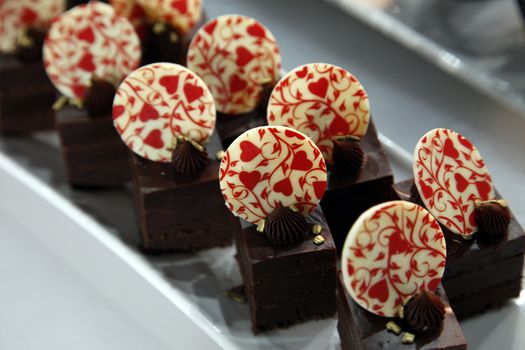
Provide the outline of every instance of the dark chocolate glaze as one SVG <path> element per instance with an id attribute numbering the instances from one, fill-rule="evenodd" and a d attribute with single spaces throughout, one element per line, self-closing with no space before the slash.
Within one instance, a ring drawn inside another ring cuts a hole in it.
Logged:
<path id="1" fill-rule="evenodd" d="M 399 323 L 398 319 L 377 316 L 362 308 L 354 302 L 343 285 L 341 276 L 339 273 L 338 284 L 338 324 L 337 326 L 343 350 L 356 349 L 364 350 L 383 349 L 397 349 L 404 350 L 419 349 L 432 350 L 436 349 L 449 350 L 460 350 L 467 349 L 467 342 L 456 317 L 454 313 L 450 307 L 446 308 L 446 314 L 441 329 L 431 334 L 425 335 L 417 335 L 413 344 L 402 344 L 402 335 L 396 335 L 386 330 L 385 326 L 387 322 L 392 321 Z M 443 288 L 440 286 L 436 292 L 444 304 L 448 306 L 448 300 Z"/>
<path id="2" fill-rule="evenodd" d="M 360 143 L 365 155 L 365 162 L 361 168 L 353 172 L 339 171 L 335 169 L 329 171 L 327 189 L 321 203 L 324 212 L 338 249 L 341 249 L 349 230 L 359 215 L 372 206 L 395 198 L 392 190 L 393 176 L 389 161 L 377 136 L 377 132 L 374 124 L 371 119 L 367 134 L 362 139 Z"/>
<path id="3" fill-rule="evenodd" d="M 310 320 L 330 317 L 335 313 L 336 263 L 336 251 L 334 243 L 321 210 L 317 208 L 307 219 L 310 224 L 318 224 L 323 227 L 322 234 L 326 243 L 317 246 L 313 242 L 314 235 L 307 234 L 301 241 L 292 246 L 280 247 L 272 245 L 263 233 L 257 232 L 255 226 L 247 223 L 243 223 L 244 231 L 235 233 L 235 240 L 237 251 L 237 257 L 244 283 L 252 320 L 252 328 L 255 333 L 271 329 L 287 327 L 294 324 Z"/>
<path id="4" fill-rule="evenodd" d="M 148 252 L 154 253 L 197 250 L 231 244 L 234 231 L 240 231 L 240 224 L 238 219 L 231 214 L 225 205 L 220 189 L 218 177 L 219 161 L 212 158 L 222 147 L 216 134 L 213 134 L 206 145 L 209 155 L 209 163 L 197 172 L 187 175 L 176 172 L 173 163 L 152 162 L 130 152 L 132 174 L 137 211 L 141 233 L 141 244 L 143 249 Z"/>
<path id="5" fill-rule="evenodd" d="M 442 226 L 445 235 L 447 247 L 447 260 L 443 282 L 454 310 L 460 319 L 468 317 L 484 311 L 491 305 L 499 305 L 510 298 L 518 296 L 520 291 L 520 284 L 513 281 L 521 281 L 525 246 L 525 232 L 512 214 L 507 237 L 497 242 L 488 242 L 479 238 L 484 233 L 480 232 L 473 235 L 473 239 L 465 240 L 456 234 L 452 233 Z M 512 292 L 507 289 L 505 293 L 495 294 L 492 303 L 473 297 L 483 290 L 492 288 L 496 289 L 513 284 L 515 288 Z M 413 185 L 413 178 L 393 185 L 398 199 L 409 200 L 410 190 Z M 502 198 L 496 190 L 497 198 Z"/>

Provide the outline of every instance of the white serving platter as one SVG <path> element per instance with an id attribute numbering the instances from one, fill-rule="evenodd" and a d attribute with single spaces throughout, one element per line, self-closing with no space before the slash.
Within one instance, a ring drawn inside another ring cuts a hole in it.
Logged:
<path id="1" fill-rule="evenodd" d="M 235 303 L 224 295 L 226 290 L 242 282 L 234 258 L 234 247 L 213 249 L 194 254 L 177 254 L 150 256 L 141 254 L 136 245 L 137 229 L 130 189 L 107 191 L 73 191 L 66 184 L 55 134 L 43 134 L 33 138 L 4 138 L 0 140 L 0 192 L 5 200 L 0 201 L 0 211 L 17 221 L 39 241 L 69 265 L 80 275 L 163 343 L 178 345 L 174 348 L 228 349 L 340 349 L 335 318 L 301 325 L 256 336 L 250 331 L 250 320 L 247 305 Z M 470 320 L 462 324 L 472 349 L 493 349 L 497 346 L 507 349 L 518 349 L 525 339 L 525 335 L 520 331 L 525 325 L 525 295 L 500 309 Z M 381 134 L 381 140 L 386 149 L 398 180 L 410 176 L 410 154 Z"/>

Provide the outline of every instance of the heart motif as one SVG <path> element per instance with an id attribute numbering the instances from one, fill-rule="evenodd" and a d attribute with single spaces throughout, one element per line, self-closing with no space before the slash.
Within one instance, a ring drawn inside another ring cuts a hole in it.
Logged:
<path id="1" fill-rule="evenodd" d="M 125 111 L 125 107 L 122 105 L 115 105 L 114 107 L 113 105 L 112 116 L 112 117 L 114 120 L 121 116 L 124 112 Z"/>
<path id="2" fill-rule="evenodd" d="M 239 174 L 239 179 L 244 186 L 251 191 L 255 188 L 255 186 L 259 183 L 261 178 L 261 174 L 257 171 L 248 172 L 246 171 L 241 171 Z"/>
<path id="3" fill-rule="evenodd" d="M 194 85 L 190 83 L 186 83 L 184 86 L 184 93 L 189 104 L 203 96 L 204 92 L 203 88 L 199 86 Z"/>
<path id="4" fill-rule="evenodd" d="M 216 27 L 218 22 L 217 19 L 214 19 L 206 25 L 204 26 L 204 30 L 210 35 L 212 35 Z"/>
<path id="5" fill-rule="evenodd" d="M 321 199 L 322 199 L 326 189 L 327 183 L 326 181 L 314 181 L 313 184 L 314 191 L 316 198 Z"/>
<path id="6" fill-rule="evenodd" d="M 78 84 L 74 84 L 72 87 L 72 90 L 75 96 L 79 98 L 83 98 L 85 94 L 86 90 L 86 87 L 83 85 Z"/>
<path id="7" fill-rule="evenodd" d="M 405 252 L 410 248 L 410 244 L 400 232 L 394 232 L 396 233 L 391 234 L 389 238 L 389 253 L 391 256 L 396 254 L 400 254 Z"/>
<path id="8" fill-rule="evenodd" d="M 277 192 L 284 194 L 286 196 L 290 196 L 293 192 L 293 188 L 290 179 L 286 177 L 275 184 L 273 188 L 274 191 Z"/>
<path id="9" fill-rule="evenodd" d="M 296 72 L 297 77 L 302 79 L 302 78 L 306 77 L 306 76 L 308 72 L 308 67 L 306 66 L 304 66 L 301 70 Z"/>
<path id="10" fill-rule="evenodd" d="M 157 110 L 149 104 L 144 104 L 141 110 L 138 115 L 141 122 L 146 122 L 149 120 L 155 120 L 159 118 L 159 114 Z"/>
<path id="11" fill-rule="evenodd" d="M 290 138 L 295 137 L 299 139 L 299 140 L 303 140 L 305 137 L 299 133 L 293 130 L 287 129 L 285 131 L 285 136 L 289 137 Z"/>
<path id="12" fill-rule="evenodd" d="M 23 24 L 28 25 L 32 25 L 37 19 L 37 14 L 32 9 L 28 8 L 23 8 L 22 13 L 20 18 Z"/>
<path id="13" fill-rule="evenodd" d="M 93 57 L 90 53 L 86 53 L 78 63 L 78 67 L 88 72 L 92 72 L 95 71 L 96 68 L 93 61 Z"/>
<path id="14" fill-rule="evenodd" d="M 340 115 L 336 115 L 328 127 L 328 132 L 329 130 L 330 135 L 348 135 L 350 132 L 350 126 L 348 122 L 342 117 Z"/>
<path id="15" fill-rule="evenodd" d="M 431 187 L 427 185 L 421 180 L 420 179 L 419 183 L 422 193 L 423 197 L 428 199 L 432 197 L 433 195 L 433 191 Z"/>
<path id="16" fill-rule="evenodd" d="M 455 146 L 454 145 L 451 139 L 446 139 L 444 145 L 444 152 L 445 156 L 447 156 L 453 159 L 457 159 L 459 157 L 459 153 Z"/>
<path id="17" fill-rule="evenodd" d="M 188 11 L 187 0 L 176 0 L 171 2 L 171 7 L 175 9 L 182 14 L 186 14 Z"/>
<path id="18" fill-rule="evenodd" d="M 260 38 L 264 38 L 266 37 L 266 33 L 264 28 L 261 24 L 257 23 L 254 23 L 247 28 L 247 32 L 252 36 Z"/>
<path id="19" fill-rule="evenodd" d="M 308 88 L 310 92 L 322 98 L 325 98 L 326 96 L 327 91 L 328 87 L 328 81 L 325 77 L 321 78 L 316 82 L 313 82 L 308 85 Z"/>
<path id="20" fill-rule="evenodd" d="M 77 33 L 77 38 L 91 44 L 94 43 L 95 39 L 94 33 L 91 27 L 86 27 L 86 28 Z"/>
<path id="21" fill-rule="evenodd" d="M 480 199 L 483 200 L 487 200 L 489 199 L 489 195 L 492 189 L 492 188 L 491 184 L 487 181 L 479 181 L 475 183 L 475 185 L 478 191 Z"/>
<path id="22" fill-rule="evenodd" d="M 160 149 L 164 147 L 164 143 L 161 138 L 162 134 L 160 130 L 158 129 L 153 129 L 144 140 L 144 143 L 148 145 L 153 148 Z"/>
<path id="23" fill-rule="evenodd" d="M 249 162 L 255 158 L 255 157 L 261 153 L 260 149 L 250 141 L 242 141 L 240 144 L 241 151 L 240 160 L 244 162 Z"/>
<path id="24" fill-rule="evenodd" d="M 456 188 L 459 192 L 463 193 L 467 187 L 468 187 L 469 183 L 461 174 L 457 173 L 455 173 L 454 176 L 456 183 Z"/>
<path id="25" fill-rule="evenodd" d="M 172 95 L 176 92 L 178 88 L 179 78 L 178 76 L 164 76 L 159 79 L 159 84 L 165 88 L 168 93 L 168 94 Z"/>
<path id="26" fill-rule="evenodd" d="M 236 50 L 236 56 L 237 54 L 236 62 L 238 66 L 243 67 L 253 60 L 254 56 L 250 51 L 243 46 L 239 46 Z"/>
<path id="27" fill-rule="evenodd" d="M 296 170 L 306 171 L 311 169 L 313 164 L 307 157 L 307 156 L 306 152 L 301 150 L 302 151 L 300 151 L 296 153 L 291 165 L 291 169 Z"/>
<path id="28" fill-rule="evenodd" d="M 389 297 L 389 293 L 388 286 L 384 278 L 370 287 L 368 293 L 370 297 L 370 298 L 379 300 L 381 303 L 385 303 L 388 299 Z"/>
<path id="29" fill-rule="evenodd" d="M 230 80 L 230 91 L 231 93 L 235 93 L 241 91 L 242 91 L 246 88 L 247 84 L 245 80 L 241 78 L 236 74 L 234 74 Z"/>

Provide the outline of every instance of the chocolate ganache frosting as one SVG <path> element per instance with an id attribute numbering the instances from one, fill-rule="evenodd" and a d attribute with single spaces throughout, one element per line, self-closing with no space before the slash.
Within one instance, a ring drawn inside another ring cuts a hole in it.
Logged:
<path id="1" fill-rule="evenodd" d="M 422 334 L 432 333 L 440 329 L 445 315 L 445 307 L 440 298 L 433 293 L 428 292 L 424 292 L 414 296 L 404 307 L 404 318 L 407 324 L 415 333 Z"/>
<path id="2" fill-rule="evenodd" d="M 280 206 L 270 214 L 266 220 L 264 231 L 267 237 L 273 244 L 280 245 L 287 245 L 295 243 L 301 240 L 308 229 L 308 225 L 305 217 L 301 214 L 287 207 Z"/>
<path id="3" fill-rule="evenodd" d="M 42 57 L 43 45 L 46 33 L 42 30 L 35 28 L 30 28 L 23 31 L 18 39 L 17 44 L 16 51 L 16 55 L 19 60 L 26 63 L 41 61 Z"/>
<path id="4" fill-rule="evenodd" d="M 505 202 L 506 201 L 494 200 L 493 201 L 481 202 L 476 203 L 475 219 L 483 238 L 490 240 L 496 240 L 504 238 L 508 232 L 508 228 L 511 220 L 511 214 Z"/>
<path id="5" fill-rule="evenodd" d="M 200 169 L 208 163 L 208 155 L 206 149 L 202 146 L 195 142 L 188 140 L 182 139 L 177 141 L 177 145 L 173 153 L 172 160 L 175 170 L 180 173 L 185 174 L 190 174 L 195 172 Z"/>
<path id="6" fill-rule="evenodd" d="M 364 161 L 364 152 L 360 144 L 359 138 L 350 138 L 338 139 L 333 139 L 333 150 L 332 157 L 334 165 L 334 168 L 344 171 L 350 171 L 359 169 L 363 165 Z"/>
<path id="7" fill-rule="evenodd" d="M 91 86 L 87 89 L 84 95 L 84 105 L 92 117 L 107 116 L 107 114 L 111 112 L 116 91 L 116 90 L 113 84 L 105 80 L 98 78 L 93 78 L 91 82 Z"/>

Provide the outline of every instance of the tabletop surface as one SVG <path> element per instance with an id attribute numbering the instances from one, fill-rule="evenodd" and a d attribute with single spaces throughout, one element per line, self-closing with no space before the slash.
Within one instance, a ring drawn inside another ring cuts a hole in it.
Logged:
<path id="1" fill-rule="evenodd" d="M 447 127 L 461 132 L 476 144 L 484 158 L 500 192 L 506 196 L 519 220 L 525 223 L 525 188 L 517 185 L 525 171 L 525 162 L 521 153 L 525 148 L 525 116 L 509 109 L 464 85 L 396 43 L 356 21 L 337 8 L 321 1 L 279 0 L 209 0 L 204 3 L 208 18 L 227 13 L 238 13 L 253 16 L 269 27 L 280 43 L 284 68 L 289 69 L 308 62 L 327 62 L 345 67 L 357 76 L 368 91 L 373 117 L 379 130 L 410 152 L 422 134 L 435 127 Z M 168 349 L 169 345 L 156 342 L 155 338 L 126 315 L 125 311 L 114 305 L 60 260 L 47 251 L 4 212 L 0 211 L 0 273 L 3 278 L 0 294 L 0 324 L 0 349 Z M 470 321 L 470 326 L 488 328 L 492 326 L 481 320 Z M 487 339 L 470 339 L 473 349 Z M 512 322 L 508 316 L 504 322 Z"/>

